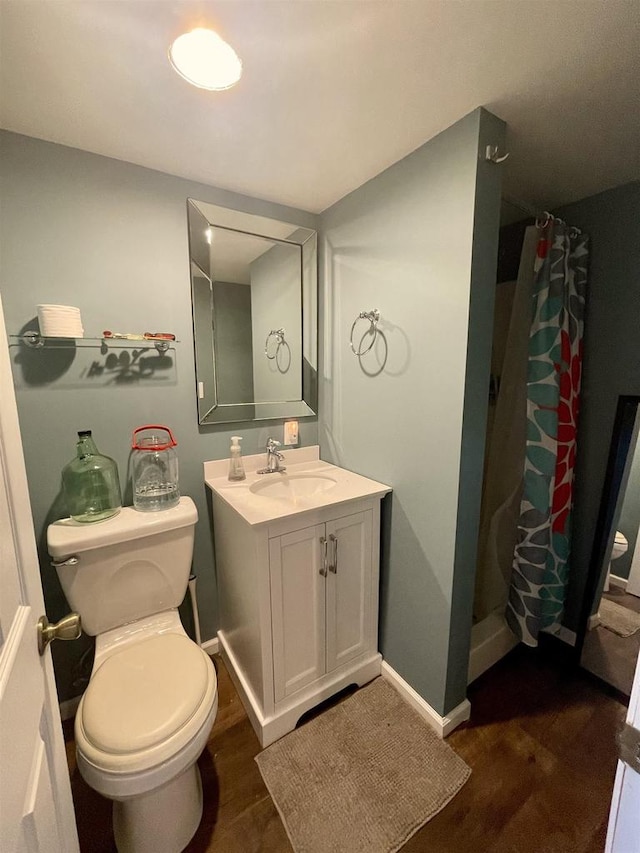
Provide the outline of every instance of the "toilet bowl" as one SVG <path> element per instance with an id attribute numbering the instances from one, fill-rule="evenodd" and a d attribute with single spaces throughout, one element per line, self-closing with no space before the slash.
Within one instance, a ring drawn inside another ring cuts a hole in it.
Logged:
<path id="1" fill-rule="evenodd" d="M 610 585 L 610 577 L 612 573 L 615 573 L 615 567 L 612 565 L 616 559 L 625 554 L 628 549 L 628 542 L 625 536 L 621 532 L 616 531 L 612 547 L 611 554 L 604 586 L 603 591 L 609 591 Z"/>
<path id="2" fill-rule="evenodd" d="M 76 712 L 75 732 L 78 769 L 87 783 L 102 795 L 113 800 L 113 822 L 116 845 L 120 853 L 178 853 L 189 843 L 202 817 L 202 788 L 196 761 L 206 745 L 217 711 L 217 678 L 209 656 L 187 636 L 176 609 L 186 592 L 190 569 L 196 511 L 191 499 L 183 497 L 177 507 L 149 515 L 125 507 L 118 516 L 95 525 L 80 525 L 67 519 L 49 526 L 48 545 L 70 605 L 80 613 L 86 632 L 96 636 L 96 653 L 90 680 Z"/>

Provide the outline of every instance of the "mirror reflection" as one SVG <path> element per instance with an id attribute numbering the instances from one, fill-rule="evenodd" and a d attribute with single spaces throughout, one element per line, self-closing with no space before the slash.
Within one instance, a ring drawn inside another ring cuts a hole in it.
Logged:
<path id="1" fill-rule="evenodd" d="M 640 650 L 640 444 L 638 437 L 640 426 L 640 411 L 638 398 L 622 397 L 619 403 L 615 429 L 609 456 L 608 479 L 600 514 L 599 529 L 594 546 L 594 559 L 597 565 L 597 587 L 581 655 L 581 666 L 628 697 L 631 691 L 636 663 Z"/>
<path id="2" fill-rule="evenodd" d="M 199 423 L 205 423 L 312 415 L 316 412 L 317 382 L 317 258 L 315 232 L 295 225 L 189 200 L 188 207 L 194 335 L 195 343 Z"/>

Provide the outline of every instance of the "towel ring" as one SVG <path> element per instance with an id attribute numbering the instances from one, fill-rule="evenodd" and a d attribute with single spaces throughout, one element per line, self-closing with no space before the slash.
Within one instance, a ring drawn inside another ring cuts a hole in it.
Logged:
<path id="1" fill-rule="evenodd" d="M 276 330 L 271 330 L 268 334 L 265 341 L 265 355 L 268 360 L 274 360 L 277 356 L 278 349 L 285 343 L 285 328 L 281 328 Z M 269 355 L 269 341 L 272 336 L 276 337 L 277 342 L 275 351 L 273 355 Z"/>
<path id="2" fill-rule="evenodd" d="M 350 336 L 350 347 L 354 354 L 359 357 L 365 354 L 371 350 L 375 342 L 378 332 L 377 325 L 380 319 L 380 313 L 376 308 L 371 311 L 365 312 L 360 312 L 352 324 Z M 357 324 L 362 319 L 367 319 L 370 323 L 370 329 L 362 336 L 361 343 L 368 333 L 372 338 L 371 343 L 364 349 L 356 349 L 353 340 L 354 331 Z"/>

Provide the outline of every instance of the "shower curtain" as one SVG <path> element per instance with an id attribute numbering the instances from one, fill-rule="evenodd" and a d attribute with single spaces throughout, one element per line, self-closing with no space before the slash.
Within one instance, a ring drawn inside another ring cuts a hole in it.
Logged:
<path id="1" fill-rule="evenodd" d="M 530 646 L 537 645 L 539 631 L 560 628 L 569 569 L 572 497 L 576 447 L 576 432 L 580 395 L 584 306 L 588 256 L 588 237 L 555 219 L 541 232 L 537 247 L 534 272 L 535 278 L 528 349 L 526 428 L 527 433 L 523 485 L 506 616 L 508 624 L 521 641 Z"/>

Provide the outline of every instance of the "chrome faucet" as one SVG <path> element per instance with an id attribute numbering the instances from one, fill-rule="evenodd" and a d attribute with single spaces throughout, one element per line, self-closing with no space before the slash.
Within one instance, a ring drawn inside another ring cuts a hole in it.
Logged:
<path id="1" fill-rule="evenodd" d="M 278 449 L 281 445 L 281 443 L 269 437 L 266 445 L 267 459 L 267 467 L 258 470 L 257 474 L 282 473 L 286 471 L 286 467 L 280 465 L 280 462 L 284 460 L 284 456 Z"/>

